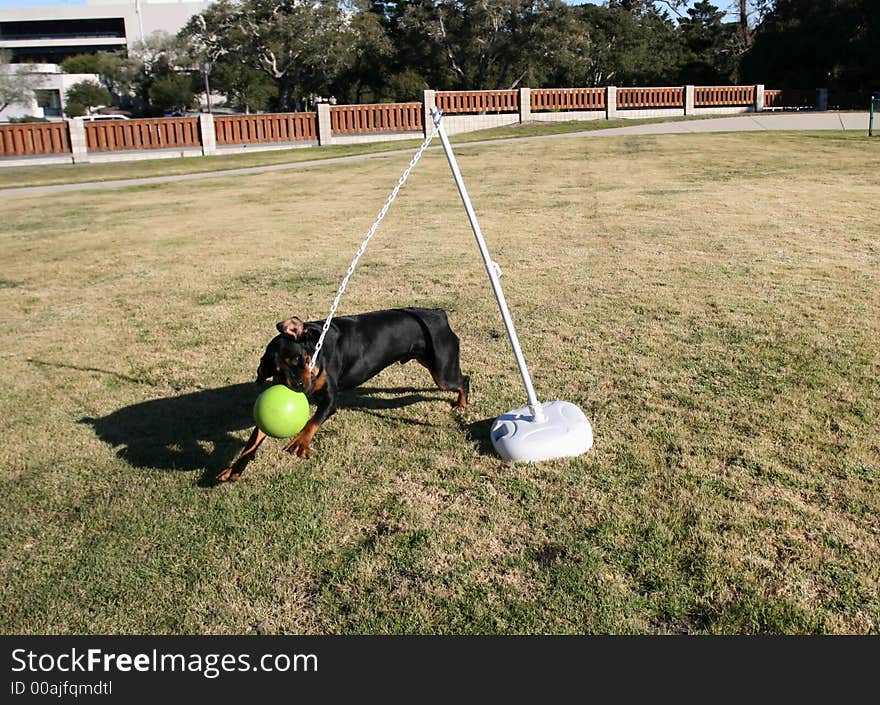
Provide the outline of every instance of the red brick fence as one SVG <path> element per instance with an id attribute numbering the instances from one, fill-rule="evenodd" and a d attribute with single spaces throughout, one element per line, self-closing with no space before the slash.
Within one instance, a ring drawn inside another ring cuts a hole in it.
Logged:
<path id="1" fill-rule="evenodd" d="M 389 103 L 385 104 L 374 104 L 334 106 L 330 108 L 332 134 L 358 134 L 382 132 L 419 131 L 423 129 L 423 107 L 421 103 Z"/>
<path id="2" fill-rule="evenodd" d="M 302 141 L 315 141 L 317 137 L 316 117 L 314 113 L 282 113 L 280 114 L 270 114 L 215 116 L 213 120 L 217 145 L 255 144 L 264 143 L 288 143 Z"/>
<path id="3" fill-rule="evenodd" d="M 90 152 L 110 152 L 130 150 L 159 149 L 181 147 L 196 147 L 200 145 L 198 118 L 194 117 L 185 118 L 160 118 L 117 121 L 85 122 L 86 143 Z"/>
<path id="4" fill-rule="evenodd" d="M 69 154 L 71 150 L 68 127 L 67 123 L 33 124 L 29 123 L 0 126 L 0 156 L 16 156 L 46 154 Z"/>
<path id="5" fill-rule="evenodd" d="M 436 105 L 448 118 L 445 123 L 449 134 L 526 121 L 605 119 L 680 114 L 702 114 L 805 107 L 823 109 L 821 92 L 768 90 L 759 86 L 718 86 L 559 88 L 475 91 L 424 91 L 423 102 L 332 106 L 320 103 L 316 112 L 244 115 L 200 115 L 191 117 L 90 122 L 77 119 L 60 122 L 0 125 L 0 158 L 43 157 L 77 162 L 162 156 L 190 156 L 235 150 L 239 151 L 409 137 L 430 127 L 429 109 Z"/>

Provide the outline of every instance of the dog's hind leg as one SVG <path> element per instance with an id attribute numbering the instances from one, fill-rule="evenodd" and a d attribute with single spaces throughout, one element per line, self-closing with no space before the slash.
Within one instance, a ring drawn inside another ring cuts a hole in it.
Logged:
<path id="1" fill-rule="evenodd" d="M 258 448 L 267 437 L 265 433 L 257 427 L 255 427 L 244 449 L 237 460 L 229 467 L 219 473 L 215 478 L 216 483 L 236 481 L 244 470 L 247 465 L 253 458 Z"/>

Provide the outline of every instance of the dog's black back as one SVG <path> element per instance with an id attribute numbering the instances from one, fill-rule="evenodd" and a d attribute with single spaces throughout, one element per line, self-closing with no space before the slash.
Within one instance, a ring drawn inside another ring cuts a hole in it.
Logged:
<path id="1" fill-rule="evenodd" d="M 417 360 L 431 369 L 452 388 L 457 388 L 461 373 L 458 368 L 459 356 L 459 339 L 451 329 L 445 312 L 441 309 L 415 308 L 405 308 L 371 312 L 352 316 L 343 316 L 333 319 L 318 361 L 336 381 L 338 389 L 351 389 L 370 379 L 392 363 Z M 322 320 L 314 324 L 319 328 L 324 325 Z"/>

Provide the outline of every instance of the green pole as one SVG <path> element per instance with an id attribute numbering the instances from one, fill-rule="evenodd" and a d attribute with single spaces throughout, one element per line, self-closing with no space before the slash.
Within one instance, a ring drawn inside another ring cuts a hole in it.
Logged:
<path id="1" fill-rule="evenodd" d="M 869 137 L 873 136 L 874 121 L 875 109 L 875 105 L 878 101 L 878 98 L 872 96 L 870 103 L 870 108 L 869 131 Z"/>

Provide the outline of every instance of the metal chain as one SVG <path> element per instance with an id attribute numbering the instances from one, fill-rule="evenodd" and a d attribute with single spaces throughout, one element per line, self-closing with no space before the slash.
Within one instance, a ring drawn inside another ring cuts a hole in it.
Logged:
<path id="1" fill-rule="evenodd" d="M 366 235 L 348 269 L 336 294 L 324 324 L 314 352 L 309 363 L 309 372 L 313 372 L 316 366 L 318 356 L 323 346 L 324 340 L 349 281 L 361 257 L 364 253 L 369 242 L 376 232 L 378 227 L 420 158 L 438 132 L 438 127 L 435 123 L 433 131 L 428 135 L 409 163 Z"/>

